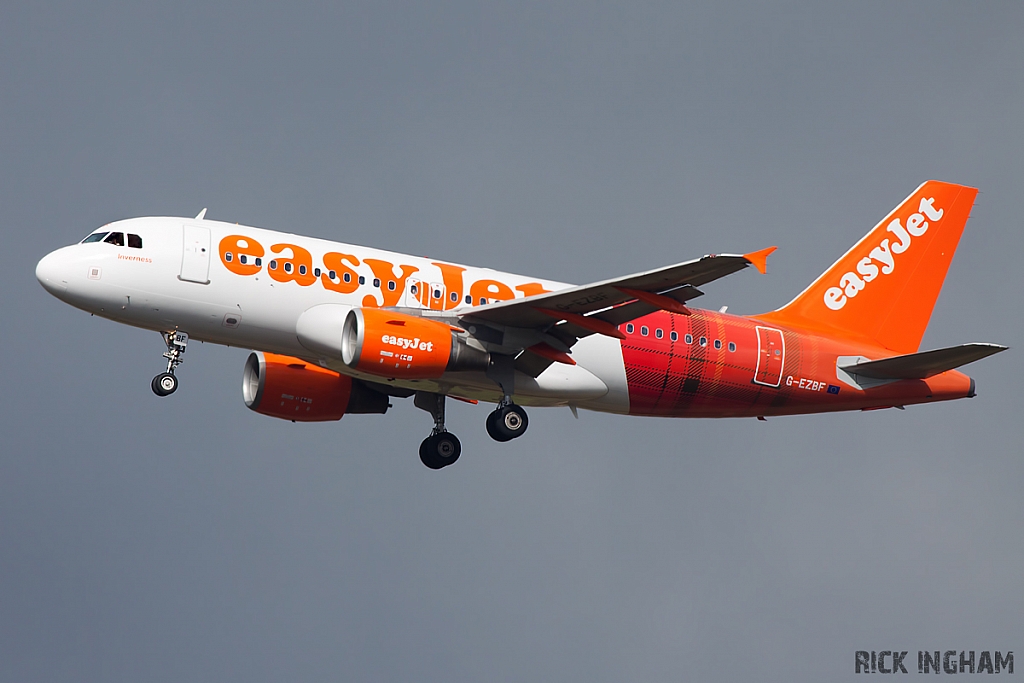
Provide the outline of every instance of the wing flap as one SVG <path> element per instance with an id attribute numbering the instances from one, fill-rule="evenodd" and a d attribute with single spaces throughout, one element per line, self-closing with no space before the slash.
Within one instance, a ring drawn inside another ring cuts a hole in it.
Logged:
<path id="1" fill-rule="evenodd" d="M 623 304 L 637 299 L 622 290 L 635 290 L 668 296 L 678 301 L 684 301 L 700 294 L 698 286 L 736 272 L 750 265 L 761 266 L 761 257 L 752 260 L 745 255 L 708 255 L 694 260 L 658 269 L 558 291 L 485 305 L 467 311 L 464 317 L 486 323 L 523 328 L 542 328 L 553 324 L 550 314 L 535 309 L 544 309 L 582 316 Z M 616 320 L 622 318 L 620 313 L 611 317 Z"/>
<path id="2" fill-rule="evenodd" d="M 957 346 L 893 357 L 880 360 L 842 366 L 841 369 L 850 374 L 875 379 L 897 380 L 914 379 L 924 379 L 981 359 L 1005 350 L 1007 346 L 985 343 L 970 343 Z"/>

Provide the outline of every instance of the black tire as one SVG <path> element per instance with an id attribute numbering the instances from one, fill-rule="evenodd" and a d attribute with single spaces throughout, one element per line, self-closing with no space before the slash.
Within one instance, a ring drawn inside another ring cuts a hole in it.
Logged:
<path id="1" fill-rule="evenodd" d="M 461 454 L 461 443 L 455 435 L 449 432 L 442 432 L 429 437 L 422 442 L 419 450 L 420 458 L 424 465 L 431 469 L 437 470 L 449 466 L 458 460 Z"/>
<path id="2" fill-rule="evenodd" d="M 178 386 L 178 382 L 175 376 L 170 373 L 162 373 L 153 378 L 151 385 L 152 390 L 156 395 L 161 397 L 169 395 L 175 392 Z"/>
<path id="3" fill-rule="evenodd" d="M 488 430 L 492 437 L 500 441 L 507 441 L 522 436 L 528 428 L 528 418 L 524 408 L 514 404 L 510 404 L 493 412 L 488 424 Z"/>
<path id="4" fill-rule="evenodd" d="M 494 410 L 487 416 L 485 424 L 488 435 L 494 440 L 498 442 L 507 442 L 510 438 L 505 431 L 500 431 L 497 425 L 498 410 Z"/>

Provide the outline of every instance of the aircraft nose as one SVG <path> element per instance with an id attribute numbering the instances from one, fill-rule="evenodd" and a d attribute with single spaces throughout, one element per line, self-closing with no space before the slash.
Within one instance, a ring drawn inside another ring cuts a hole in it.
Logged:
<path id="1" fill-rule="evenodd" d="M 43 257 L 37 264 L 35 272 L 36 277 L 40 284 L 51 294 L 58 297 L 66 291 L 68 283 L 64 255 L 61 250 L 56 250 Z"/>

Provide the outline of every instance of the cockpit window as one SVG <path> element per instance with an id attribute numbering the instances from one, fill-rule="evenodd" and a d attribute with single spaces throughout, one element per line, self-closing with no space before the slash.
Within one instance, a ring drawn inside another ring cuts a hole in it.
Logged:
<path id="1" fill-rule="evenodd" d="M 111 232 L 103 241 L 107 243 L 113 244 L 117 246 L 124 246 L 124 234 L 120 232 Z"/>
<path id="2" fill-rule="evenodd" d="M 106 232 L 96 232 L 86 237 L 81 243 L 87 243 L 98 242 L 102 240 L 107 234 Z"/>
<path id="3" fill-rule="evenodd" d="M 127 234 L 127 247 L 141 249 L 143 245 L 142 243 L 142 239 L 139 235 L 133 234 Z"/>

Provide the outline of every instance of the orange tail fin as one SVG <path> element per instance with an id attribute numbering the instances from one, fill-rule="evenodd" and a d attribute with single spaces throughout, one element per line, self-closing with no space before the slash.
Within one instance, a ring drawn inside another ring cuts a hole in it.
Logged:
<path id="1" fill-rule="evenodd" d="M 918 349 L 949 266 L 974 203 L 978 189 L 929 180 L 922 185 L 795 299 L 776 311 L 758 317 L 781 325 L 813 329 L 828 334 L 866 340 L 899 353 L 913 353 Z"/>

